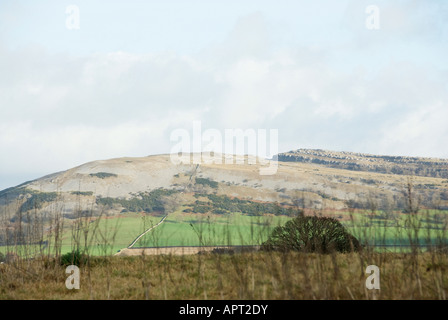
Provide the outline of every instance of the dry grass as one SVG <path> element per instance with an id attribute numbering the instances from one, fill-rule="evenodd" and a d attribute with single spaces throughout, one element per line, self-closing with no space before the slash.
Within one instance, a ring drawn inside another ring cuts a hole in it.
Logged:
<path id="1" fill-rule="evenodd" d="M 445 299 L 448 288 L 448 259 L 447 254 L 435 251 L 423 253 L 377 253 L 366 251 L 361 253 L 324 255 L 319 254 L 258 252 L 229 255 L 225 254 L 183 255 L 185 256 L 163 255 L 128 257 L 100 257 L 90 258 L 88 264 L 80 267 L 80 290 L 70 290 L 65 287 L 66 274 L 64 266 L 60 266 L 55 260 L 42 259 L 30 260 L 15 260 L 10 263 L 0 265 L 0 299 L 154 299 L 158 300 L 209 299 L 271 299 L 275 300 L 300 299 L 437 299 Z M 365 284 L 368 275 L 364 272 L 368 265 L 377 265 L 380 270 L 380 290 L 367 290 Z"/>

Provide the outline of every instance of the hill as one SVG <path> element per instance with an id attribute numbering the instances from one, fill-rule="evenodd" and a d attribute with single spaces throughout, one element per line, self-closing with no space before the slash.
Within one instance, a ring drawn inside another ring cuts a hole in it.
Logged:
<path id="1" fill-rule="evenodd" d="M 357 208 L 368 207 L 375 203 L 376 208 L 404 208 L 406 204 L 405 195 L 411 182 L 413 195 L 422 207 L 448 207 L 448 181 L 444 176 L 443 164 L 448 160 L 399 157 L 374 156 L 341 152 L 300 149 L 279 155 L 278 170 L 274 175 L 259 176 L 260 163 L 251 164 L 246 156 L 245 164 L 173 164 L 169 155 L 158 155 L 135 158 L 120 158 L 90 162 L 68 170 L 43 177 L 0 192 L 0 213 L 9 212 L 12 222 L 19 212 L 39 212 L 50 217 L 52 212 L 59 211 L 67 218 L 72 218 L 77 211 L 106 211 L 111 214 L 129 211 L 162 212 L 170 207 L 187 206 L 186 212 L 209 212 L 222 213 L 234 210 L 250 214 L 259 214 L 276 212 L 282 214 L 289 208 L 331 209 L 340 210 L 346 208 L 348 203 Z M 407 176 L 407 172 L 422 173 Z"/>

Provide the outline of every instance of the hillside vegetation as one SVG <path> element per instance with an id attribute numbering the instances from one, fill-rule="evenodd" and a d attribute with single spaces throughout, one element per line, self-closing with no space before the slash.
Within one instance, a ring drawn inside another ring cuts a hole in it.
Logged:
<path id="1" fill-rule="evenodd" d="M 375 155 L 349 152 L 339 152 L 316 149 L 298 149 L 298 150 L 282 153 L 278 155 L 278 161 L 284 161 L 306 163 L 313 163 L 335 168 L 358 171 L 374 172 L 378 173 L 393 174 L 410 175 L 440 178 L 448 178 L 448 160 L 444 159 L 396 156 Z"/>

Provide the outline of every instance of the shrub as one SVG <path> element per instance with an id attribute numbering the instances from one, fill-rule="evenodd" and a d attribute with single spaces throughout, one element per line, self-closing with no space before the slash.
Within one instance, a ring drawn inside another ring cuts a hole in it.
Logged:
<path id="1" fill-rule="evenodd" d="M 74 195 L 87 196 L 92 196 L 93 194 L 93 192 L 89 191 L 73 191 L 70 193 Z"/>
<path id="2" fill-rule="evenodd" d="M 311 216 L 299 216 L 294 219 L 289 221 L 283 226 L 279 226 L 275 228 L 267 241 L 262 244 L 262 250 L 294 251 L 309 252 L 328 253 L 336 251 L 341 252 L 359 251 L 361 247 L 359 242 L 355 237 L 348 233 L 342 224 L 334 218 Z"/>
<path id="3" fill-rule="evenodd" d="M 82 253 L 78 250 L 74 250 L 72 251 L 62 255 L 60 258 L 60 264 L 63 266 L 75 265 L 79 267 L 87 263 L 88 257 L 87 255 Z"/>
<path id="4" fill-rule="evenodd" d="M 103 179 L 111 177 L 117 177 L 117 175 L 112 173 L 103 172 L 100 172 L 96 173 L 90 174 L 91 177 L 97 177 L 101 179 Z"/>
<path id="5" fill-rule="evenodd" d="M 196 184 L 200 184 L 206 186 L 208 186 L 212 188 L 218 188 L 218 184 L 217 182 L 207 178 L 196 178 L 195 180 Z"/>
<path id="6" fill-rule="evenodd" d="M 214 248 L 211 252 L 215 254 L 227 254 L 232 255 L 236 252 L 232 249 L 228 248 Z"/>

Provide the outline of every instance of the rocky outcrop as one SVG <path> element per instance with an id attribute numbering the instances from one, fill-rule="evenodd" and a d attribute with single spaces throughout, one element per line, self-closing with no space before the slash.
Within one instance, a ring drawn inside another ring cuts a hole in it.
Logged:
<path id="1" fill-rule="evenodd" d="M 298 150 L 282 153 L 278 155 L 278 160 L 288 162 L 311 163 L 318 164 L 334 168 L 357 171 L 361 171 L 390 174 L 412 175 L 419 176 L 439 178 L 448 178 L 448 159 L 427 158 L 398 156 L 389 156 L 365 154 L 360 153 L 328 151 L 319 149 L 298 149 Z"/>

